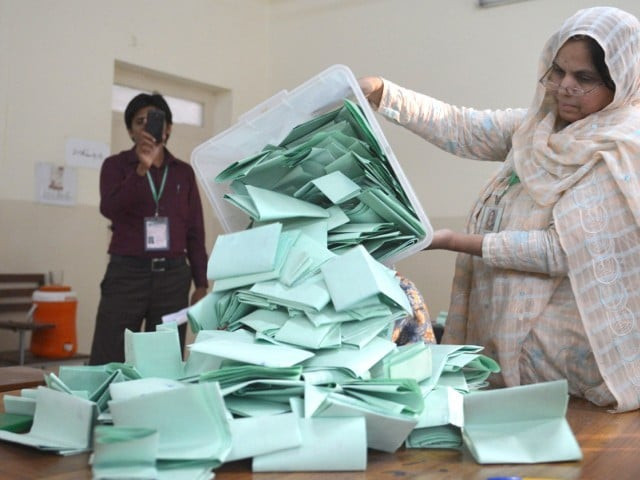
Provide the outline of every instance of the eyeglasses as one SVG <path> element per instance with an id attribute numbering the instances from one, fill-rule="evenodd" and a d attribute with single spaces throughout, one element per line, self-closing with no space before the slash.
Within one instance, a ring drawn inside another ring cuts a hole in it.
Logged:
<path id="1" fill-rule="evenodd" d="M 564 77 L 564 73 L 558 72 L 556 68 L 553 66 L 540 78 L 539 83 L 551 92 L 557 92 L 562 88 L 566 94 L 572 96 L 585 96 L 604 84 L 604 82 L 600 80 L 577 80 L 579 87 L 567 87 L 561 86 L 560 82 L 551 77 Z M 557 78 L 559 79 L 561 82 L 561 78 Z"/>

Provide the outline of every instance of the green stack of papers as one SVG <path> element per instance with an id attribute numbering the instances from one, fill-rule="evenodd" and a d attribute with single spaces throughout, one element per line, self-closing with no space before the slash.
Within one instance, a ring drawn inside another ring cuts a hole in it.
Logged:
<path id="1" fill-rule="evenodd" d="M 417 425 L 408 437 L 405 446 L 409 448 L 444 448 L 449 449 L 462 447 L 462 435 L 461 428 L 464 422 L 463 415 L 463 394 L 450 387 L 436 387 L 424 397 L 426 407 L 420 414 Z"/>
<path id="2" fill-rule="evenodd" d="M 189 324 L 193 332 L 197 333 L 203 330 L 234 329 L 240 326 L 236 324 L 237 320 L 251 312 L 253 308 L 250 306 L 239 302 L 235 290 L 223 291 L 211 292 L 200 301 L 194 305 L 188 308 L 187 313 Z"/>
<path id="3" fill-rule="evenodd" d="M 395 256 L 426 237 L 426 232 L 360 107 L 346 98 L 342 107 L 318 116 L 295 127 L 278 146 L 265 145 L 263 151 L 230 165 L 215 178 L 216 182 L 229 183 L 233 193 L 225 194 L 225 199 L 248 215 L 254 224 L 277 221 L 283 223 L 285 230 L 289 222 L 297 223 L 302 219 L 320 219 L 334 217 L 338 208 L 345 221 L 328 226 L 327 244 L 328 250 L 338 253 L 356 245 L 362 245 L 379 261 Z"/>

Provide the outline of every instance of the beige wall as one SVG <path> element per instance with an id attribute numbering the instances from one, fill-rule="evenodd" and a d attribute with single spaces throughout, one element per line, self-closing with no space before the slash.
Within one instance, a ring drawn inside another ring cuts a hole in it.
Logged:
<path id="1" fill-rule="evenodd" d="M 64 143 L 68 136 L 109 143 L 111 123 L 110 101 L 114 62 L 118 60 L 232 91 L 232 120 L 281 89 L 291 89 L 334 63 L 347 64 L 357 76 L 377 73 L 404 85 L 457 104 L 486 108 L 526 106 L 534 89 L 537 58 L 547 36 L 573 11 L 602 2 L 574 0 L 533 0 L 480 10 L 475 0 L 158 0 L 154 1 L 134 0 L 0 0 L 0 268 L 2 272 L 39 272 L 62 268 L 79 298 L 78 325 L 79 349 L 88 352 L 99 294 L 98 285 L 106 265 L 107 223 L 98 213 L 98 170 L 80 169 L 78 206 L 71 207 L 46 206 L 33 202 L 33 171 L 38 160 L 64 164 Z M 407 132 L 380 120 L 386 135 L 434 227 L 460 227 L 470 203 L 494 167 L 457 159 L 439 151 Z M 447 307 L 453 256 L 443 252 L 425 252 L 400 262 L 397 268 L 415 281 L 423 292 L 434 314 Z M 608 0 L 606 4 L 619 6 L 640 17 L 640 3 L 635 0 Z M 0 332 L 0 348 L 15 347 L 13 335 Z"/>

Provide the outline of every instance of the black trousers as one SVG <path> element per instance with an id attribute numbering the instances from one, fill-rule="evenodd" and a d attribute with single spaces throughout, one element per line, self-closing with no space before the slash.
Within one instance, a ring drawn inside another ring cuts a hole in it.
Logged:
<path id="1" fill-rule="evenodd" d="M 175 312 L 188 306 L 191 281 L 191 269 L 185 259 L 174 259 L 160 270 L 146 259 L 131 257 L 122 257 L 112 256 L 101 284 L 101 297 L 98 309 L 89 363 L 95 365 L 124 361 L 124 336 L 125 328 L 139 333 L 144 322 L 144 331 L 155 331 L 163 315 Z M 179 327 L 181 349 L 185 349 L 186 323 Z"/>

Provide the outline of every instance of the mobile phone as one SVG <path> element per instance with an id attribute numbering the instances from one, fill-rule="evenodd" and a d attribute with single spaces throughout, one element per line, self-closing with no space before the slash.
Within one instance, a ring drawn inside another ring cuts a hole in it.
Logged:
<path id="1" fill-rule="evenodd" d="M 155 139 L 156 143 L 163 143 L 163 137 L 165 118 L 165 114 L 162 110 L 154 109 L 150 109 L 147 113 L 146 121 L 145 126 L 145 130 L 151 134 Z"/>

